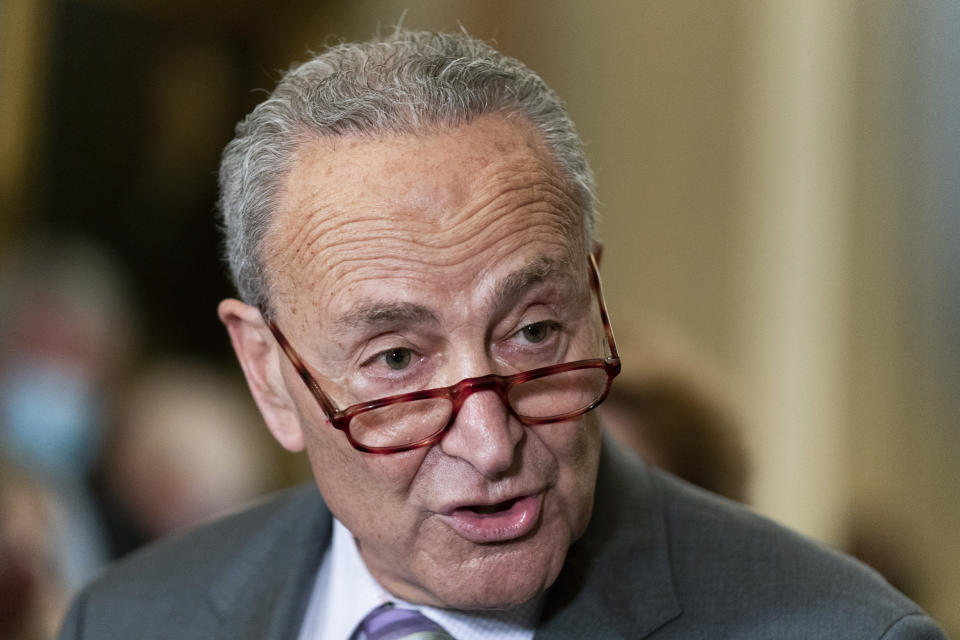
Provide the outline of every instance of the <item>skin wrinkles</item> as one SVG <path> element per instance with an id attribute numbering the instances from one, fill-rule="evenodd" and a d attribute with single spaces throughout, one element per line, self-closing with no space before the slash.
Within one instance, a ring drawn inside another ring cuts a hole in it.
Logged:
<path id="1" fill-rule="evenodd" d="M 558 261 L 541 256 L 522 269 L 509 274 L 503 281 L 492 287 L 493 291 L 488 301 L 489 305 L 495 307 L 504 307 L 509 302 L 521 297 L 522 293 L 536 284 L 541 283 L 552 277 L 556 277 L 565 280 L 566 286 L 573 290 L 578 289 L 575 282 L 569 282 L 570 265 L 565 261 Z"/>
<path id="2" fill-rule="evenodd" d="M 342 281 L 353 271 L 354 264 L 368 261 L 377 255 L 366 252 L 340 261 L 335 256 L 349 253 L 366 238 L 372 236 L 402 245 L 395 250 L 416 255 L 419 251 L 451 249 L 456 242 L 447 232 L 449 228 L 466 224 L 469 234 L 495 233 L 492 223 L 502 216 L 519 215 L 535 224 L 547 224 L 534 222 L 537 213 L 546 212 L 554 215 L 545 217 L 550 226 L 554 225 L 565 235 L 578 235 L 581 225 L 574 201 L 556 172 L 545 168 L 541 159 L 525 158 L 502 166 L 481 160 L 473 160 L 482 166 L 473 181 L 486 185 L 462 207 L 435 207 L 441 213 L 431 216 L 421 197 L 408 198 L 404 203 L 389 188 L 381 198 L 354 191 L 348 195 L 352 214 L 348 220 L 338 213 L 337 199 L 326 195 L 319 208 L 314 201 L 312 215 L 300 216 L 297 221 L 301 226 L 294 235 L 295 241 L 286 247 L 280 247 L 266 253 L 279 258 L 280 264 L 295 262 L 283 253 L 304 254 L 299 257 L 318 261 L 316 273 L 332 272 L 332 286 L 346 286 Z M 298 202 L 290 202 L 286 196 L 281 199 L 280 208 L 307 209 L 311 198 L 317 200 L 320 190 L 314 189 Z M 391 233 L 389 221 L 394 216 L 402 216 L 405 221 L 404 229 Z M 531 149 L 542 148 L 538 140 L 529 140 L 530 134 L 526 132 L 521 146 Z M 447 259 L 449 265 L 462 261 L 462 255 L 453 252 Z M 389 162 L 385 170 L 402 172 L 403 167 Z M 334 148 L 357 149 L 357 144 L 339 144 Z M 302 182 L 293 170 L 287 182 Z M 289 273 L 278 273 L 277 282 L 288 280 Z M 433 163 L 428 170 L 438 171 L 444 168 Z M 357 165 L 353 162 L 346 162 L 348 173 Z M 401 181 L 397 188 L 411 187 Z M 481 238 L 494 243 L 498 238 Z M 322 149 L 318 152 L 328 156 L 328 150 Z M 295 283 L 293 289 L 299 289 L 301 283 Z M 321 148 L 329 143 L 322 140 Z M 508 147 L 500 145 L 499 152 Z M 388 138 L 390 144 L 397 138 Z"/>
<path id="3" fill-rule="evenodd" d="M 536 301 L 533 307 L 550 309 L 550 315 L 534 314 L 535 318 L 560 318 L 556 307 L 575 309 L 590 309 L 586 288 L 571 280 L 569 272 L 558 272 L 558 265 L 566 263 L 541 257 L 525 267 L 510 274 L 500 282 L 488 287 L 478 284 L 477 289 L 485 301 L 483 306 L 493 310 L 491 327 L 483 334 L 485 344 L 497 343 L 508 338 L 533 318 L 527 317 L 529 303 Z M 345 337 L 351 331 L 358 336 L 379 331 L 404 336 L 405 332 L 434 334 L 439 321 L 432 312 L 416 304 L 374 300 L 363 300 L 332 322 L 343 329 Z M 574 318 L 565 313 L 561 319 L 567 324 L 581 323 L 581 314 Z M 496 358 L 501 365 L 495 371 L 509 372 L 514 371 L 505 360 Z M 533 288 L 552 277 L 563 284 Z M 582 345 L 567 344 L 567 348 L 579 352 L 590 352 Z M 429 386 L 446 386 L 438 381 Z M 496 356 L 491 350 L 486 349 L 487 355 Z M 364 355 L 354 361 L 364 361 Z M 343 340 L 349 344 L 349 337 Z M 525 297 L 531 299 L 523 302 Z"/>
<path id="4" fill-rule="evenodd" d="M 336 361 L 340 366 L 323 372 L 313 369 L 314 376 L 346 388 L 350 387 L 350 379 L 358 366 L 373 354 L 386 348 L 411 345 L 424 346 L 424 340 L 407 335 L 428 336 L 437 341 L 440 320 L 430 309 L 421 305 L 384 299 L 361 299 L 346 311 L 331 320 L 331 334 L 337 336 L 337 344 L 343 356 Z M 495 322 L 483 335 L 485 344 L 494 343 L 507 338 L 522 326 L 520 320 L 526 316 L 526 303 L 514 308 L 525 297 L 534 300 L 552 300 L 548 306 L 539 301 L 536 306 L 553 308 L 557 305 L 572 309 L 591 309 L 588 290 L 581 281 L 571 279 L 567 261 L 541 257 L 492 285 L 478 283 L 476 288 L 487 308 L 497 310 L 492 317 Z M 443 356 L 452 340 L 441 341 L 422 355 L 433 360 L 438 370 L 447 370 L 450 363 L 462 365 L 456 370 L 470 369 L 469 360 Z M 368 341 L 370 336 L 381 333 L 396 336 L 387 342 L 371 341 L 375 348 L 354 352 L 353 344 Z M 504 359 L 496 357 L 497 366 L 492 371 L 507 373 L 515 371 Z M 565 348 L 575 353 L 591 353 L 590 346 L 570 343 Z M 461 378 L 452 378 L 447 380 L 435 380 L 428 387 L 448 386 Z M 340 408 L 372 396 L 350 396 L 349 403 L 340 404 Z M 566 324 L 580 323 L 584 318 L 564 317 Z M 555 280 L 552 285 L 535 287 L 549 279 Z M 603 341 L 598 334 L 593 340 L 595 347 Z M 496 356 L 487 349 L 487 355 Z M 517 309 L 525 312 L 521 317 Z M 475 371 L 479 375 L 488 371 Z"/>
<path id="5" fill-rule="evenodd" d="M 487 245 L 495 247 L 496 257 L 506 256 L 520 249 L 522 244 L 517 238 L 511 236 L 511 231 L 498 223 L 501 218 L 507 218 L 507 211 L 501 216 L 492 220 L 489 225 L 478 228 L 468 227 L 460 231 L 461 238 L 466 237 L 471 241 L 465 242 L 450 238 L 431 246 L 418 240 L 381 235 L 376 242 L 354 240 L 325 248 L 331 253 L 345 256 L 327 266 L 319 259 L 315 269 L 297 269 L 287 278 L 293 282 L 291 289 L 297 290 L 306 285 L 305 278 L 312 272 L 324 272 L 327 290 L 320 293 L 320 298 L 334 299 L 339 296 L 350 297 L 352 289 L 366 282 L 390 278 L 403 268 L 408 276 L 426 286 L 434 279 L 437 269 L 454 268 L 466 261 L 476 245 Z M 531 224 L 524 225 L 529 233 L 543 239 L 544 245 L 563 235 L 556 232 L 564 230 L 562 226 L 531 220 Z M 566 249 L 561 242 L 551 242 L 556 249 Z"/>
<path id="6" fill-rule="evenodd" d="M 598 329 L 586 323 L 588 282 L 582 225 L 572 197 L 532 129 L 522 122 L 493 117 L 430 135 L 341 141 L 332 152 L 328 142 L 302 148 L 287 179 L 281 205 L 266 241 L 265 262 L 272 281 L 277 322 L 311 366 L 325 390 L 343 408 L 352 397 L 344 376 L 356 363 L 352 345 L 364 331 L 417 340 L 421 331 L 436 342 L 438 375 L 452 382 L 496 370 L 499 345 L 524 318 L 524 305 L 536 305 L 536 318 L 552 315 L 551 305 L 573 306 L 569 349 L 588 357 Z M 591 512 L 600 438 L 592 413 L 574 421 L 528 428 L 515 421 L 493 393 L 478 393 L 468 398 L 446 438 L 432 447 L 377 457 L 352 450 L 343 434 L 331 428 L 291 366 L 279 357 L 281 379 L 319 487 L 329 507 L 356 537 L 363 559 L 376 579 L 396 596 L 413 602 L 468 609 L 512 606 L 524 602 L 550 585 L 561 569 L 569 545 L 583 533 Z M 542 507 L 537 527 L 522 538 L 480 545 L 458 535 L 441 514 L 452 505 L 491 504 L 526 495 L 541 495 Z"/>
<path id="7" fill-rule="evenodd" d="M 342 223 L 340 229 L 326 238 L 324 250 L 328 256 L 343 255 L 339 260 L 316 258 L 317 265 L 311 271 L 326 274 L 331 292 L 349 286 L 351 279 L 359 276 L 374 279 L 387 276 L 400 266 L 412 262 L 425 268 L 457 266 L 469 256 L 472 246 L 479 244 L 500 245 L 503 253 L 515 250 L 517 243 L 506 237 L 509 233 L 498 222 L 503 218 L 522 214 L 508 204 L 486 216 L 472 216 L 463 228 L 458 230 L 459 238 L 443 228 L 409 230 L 411 225 L 405 225 L 403 230 L 371 228 L 361 220 Z M 552 213 L 548 216 L 539 215 L 537 210 L 521 211 L 530 222 L 527 226 L 530 231 L 546 238 L 555 237 L 566 234 L 570 225 L 563 222 L 562 216 Z M 291 282 L 291 289 L 298 290 L 306 284 L 302 282 L 304 269 L 293 273 L 283 273 L 280 277 Z M 293 251 L 307 256 L 314 254 L 293 244 Z M 380 270 L 375 272 L 357 271 L 358 264 Z M 472 239 L 471 243 L 463 245 L 460 241 L 464 234 Z M 487 218 L 486 224 L 476 224 L 477 218 Z M 378 238 L 376 243 L 369 242 L 370 236 Z M 401 256 L 393 261 L 389 256 Z"/>
<path id="8" fill-rule="evenodd" d="M 330 321 L 330 334 L 337 337 L 336 344 L 343 357 L 336 360 L 342 368 L 321 372 L 321 376 L 346 387 L 353 370 L 377 349 L 363 355 L 352 356 L 354 342 L 379 332 L 398 336 L 392 342 L 396 346 L 421 343 L 415 339 L 409 340 L 403 337 L 408 332 L 433 335 L 441 321 L 428 307 L 410 302 L 399 302 L 389 299 L 362 298 Z M 503 339 L 520 328 L 519 318 L 501 318 L 536 285 L 552 278 L 554 285 L 533 289 L 538 300 L 547 299 L 553 301 L 549 306 L 565 305 L 569 308 L 591 309 L 589 291 L 584 282 L 587 276 L 579 270 L 574 271 L 582 278 L 572 279 L 569 268 L 569 261 L 541 257 L 492 285 L 484 282 L 482 273 L 476 278 L 479 282 L 468 285 L 464 289 L 476 289 L 487 308 L 498 310 L 493 316 L 497 323 L 483 334 L 485 341 Z M 506 372 L 511 370 L 504 362 L 494 370 Z M 453 340 L 462 329 L 452 331 L 451 340 L 444 341 L 442 347 Z M 510 321 L 495 334 L 493 330 L 503 324 L 504 319 Z M 439 359 L 441 354 L 430 352 L 427 356 Z M 451 379 L 445 383 L 453 383 L 458 379 Z M 479 375 L 487 372 L 483 370 L 475 373 Z M 442 386 L 439 381 L 431 386 Z M 566 322 L 572 322 L 572 318 L 565 318 Z"/>
<path id="9" fill-rule="evenodd" d="M 426 219 L 418 210 L 404 214 L 408 226 L 402 230 L 393 230 L 383 215 L 397 205 L 393 203 L 359 197 L 352 204 L 359 209 L 370 212 L 366 215 L 353 215 L 351 219 L 344 221 L 332 206 L 321 206 L 303 221 L 314 225 L 313 229 L 301 231 L 302 238 L 297 250 L 307 249 L 322 240 L 333 245 L 362 240 L 363 236 L 380 235 L 409 241 L 427 248 L 443 249 L 451 247 L 449 237 L 443 233 L 449 226 L 470 225 L 473 232 L 481 232 L 485 225 L 478 225 L 474 219 L 479 212 L 489 208 L 496 217 L 513 214 L 529 206 L 533 212 L 563 213 L 552 221 L 563 230 L 570 224 L 566 213 L 574 209 L 573 203 L 566 198 L 558 185 L 546 188 L 516 175 L 524 167 L 514 167 L 485 178 L 499 183 L 496 192 L 467 205 L 462 213 L 450 212 L 447 220 Z M 355 230 L 359 230 L 363 233 L 358 238 Z M 328 215 L 317 215 L 326 210 Z M 501 204 L 497 201 L 505 199 L 506 203 Z M 520 182 L 514 186 L 509 182 Z"/>
<path id="10" fill-rule="evenodd" d="M 488 304 L 492 306 L 504 306 L 504 301 L 518 298 L 523 291 L 538 283 L 543 282 L 551 276 L 569 280 L 569 266 L 567 260 L 554 260 L 543 257 L 519 271 L 512 274 L 502 282 L 489 286 L 482 282 L 484 273 L 479 273 L 475 279 L 476 286 L 490 289 Z M 393 316 L 406 316 L 413 320 L 435 320 L 429 310 L 419 305 L 408 304 L 404 310 L 389 301 L 361 300 L 351 305 L 350 309 L 334 320 L 335 324 L 346 327 L 355 326 L 362 323 L 371 324 L 377 321 L 388 320 Z M 579 281 L 571 284 L 573 289 L 579 288 Z M 422 260 L 421 264 L 429 266 L 430 262 Z M 391 271 L 388 267 L 383 271 Z M 583 277 L 588 277 L 584 272 Z"/>
<path id="11" fill-rule="evenodd" d="M 336 377 L 313 370 L 314 374 L 328 390 L 328 381 L 348 389 L 353 371 L 373 354 L 388 348 L 410 345 L 422 349 L 425 343 L 420 338 L 411 338 L 407 334 L 436 336 L 439 319 L 427 308 L 421 305 L 384 300 L 364 299 L 333 320 L 334 332 L 341 336 L 337 343 L 344 357 L 339 360 L 343 373 Z M 504 310 L 494 316 L 497 322 L 485 335 L 486 344 L 496 343 L 515 333 L 522 324 L 514 306 L 525 297 L 531 298 L 531 287 L 536 300 L 550 299 L 555 302 L 548 307 L 560 306 L 572 309 L 592 308 L 587 287 L 583 285 L 582 278 L 571 280 L 568 261 L 541 257 L 491 286 L 478 283 L 477 289 L 483 294 L 487 308 Z M 380 343 L 373 341 L 375 348 L 358 352 L 355 357 L 351 355 L 353 337 L 377 333 L 395 335 L 391 341 Z M 420 355 L 433 361 L 436 370 L 445 372 L 456 359 L 445 357 L 446 341 Z M 499 365 L 492 368 L 494 372 L 509 373 L 517 370 L 501 357 L 489 351 Z M 350 401 L 338 405 L 343 409 L 357 401 L 383 396 L 385 392 L 350 397 Z M 566 351 L 583 354 L 591 353 L 590 346 L 567 343 Z M 458 379 L 435 380 L 426 387 L 447 386 Z M 555 279 L 561 286 L 533 287 L 550 279 Z M 603 338 L 598 334 L 594 341 L 594 348 L 599 348 Z M 468 368 L 470 364 L 463 362 L 460 370 Z M 572 324 L 572 318 L 565 318 L 566 324 Z M 323 424 L 323 417 L 318 417 L 317 424 Z M 527 308 L 525 303 L 518 308 L 522 311 Z"/>
<path id="12" fill-rule="evenodd" d="M 385 301 L 364 300 L 345 313 L 333 320 L 334 324 L 345 329 L 355 329 L 361 327 L 372 327 L 398 325 L 429 324 L 434 325 L 438 323 L 436 316 L 426 307 L 416 304 Z"/>

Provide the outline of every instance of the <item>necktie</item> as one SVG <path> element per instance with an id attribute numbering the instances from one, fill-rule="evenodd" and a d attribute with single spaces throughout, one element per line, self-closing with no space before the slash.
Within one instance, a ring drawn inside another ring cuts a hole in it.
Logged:
<path id="1" fill-rule="evenodd" d="M 358 640 L 455 640 L 444 629 L 417 611 L 413 610 L 397 608 L 391 603 L 387 603 L 376 608 L 361 621 L 352 637 Z"/>

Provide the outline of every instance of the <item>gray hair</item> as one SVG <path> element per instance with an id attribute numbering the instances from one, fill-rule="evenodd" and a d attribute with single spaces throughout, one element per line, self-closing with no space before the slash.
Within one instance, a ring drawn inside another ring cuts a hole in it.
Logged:
<path id="1" fill-rule="evenodd" d="M 368 42 L 338 44 L 287 72 L 269 98 L 237 125 L 235 138 L 224 148 L 219 177 L 219 207 L 225 239 L 225 253 L 240 297 L 249 304 L 269 308 L 268 283 L 262 262 L 262 244 L 280 195 L 279 190 L 299 144 L 319 136 L 332 137 L 422 133 L 438 127 L 463 125 L 484 114 L 522 115 L 539 131 L 572 189 L 577 205 L 581 208 L 585 235 L 589 247 L 595 231 L 593 178 L 579 136 L 560 99 L 538 75 L 518 61 L 500 53 L 488 44 L 463 34 L 416 32 L 398 29 L 394 33 Z"/>

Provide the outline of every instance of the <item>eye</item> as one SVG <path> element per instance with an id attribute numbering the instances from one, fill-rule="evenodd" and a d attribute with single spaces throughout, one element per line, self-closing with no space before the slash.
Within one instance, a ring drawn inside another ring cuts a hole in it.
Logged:
<path id="1" fill-rule="evenodd" d="M 534 344 L 542 342 L 548 337 L 550 333 L 555 327 L 554 323 L 544 322 L 537 322 L 524 327 L 519 331 L 527 341 Z"/>
<path id="2" fill-rule="evenodd" d="M 403 370 L 410 364 L 412 357 L 412 350 L 405 348 L 396 348 L 381 353 L 379 356 L 390 369 L 395 370 Z"/>

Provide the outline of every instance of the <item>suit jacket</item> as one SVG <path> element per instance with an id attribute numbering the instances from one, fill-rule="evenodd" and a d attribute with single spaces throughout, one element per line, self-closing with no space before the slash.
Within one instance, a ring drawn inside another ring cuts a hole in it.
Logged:
<path id="1" fill-rule="evenodd" d="M 945 638 L 930 618 L 866 567 L 786 530 L 733 503 L 698 490 L 605 444 L 600 464 L 594 513 L 586 533 L 570 550 L 563 571 L 549 591 L 535 639 L 592 638 L 710 639 L 723 638 L 861 638 L 868 639 Z M 253 508 L 128 556 L 77 597 L 61 632 L 61 639 L 274 639 L 296 638 L 320 561 L 331 536 L 331 515 L 314 487 L 289 491 Z"/>

